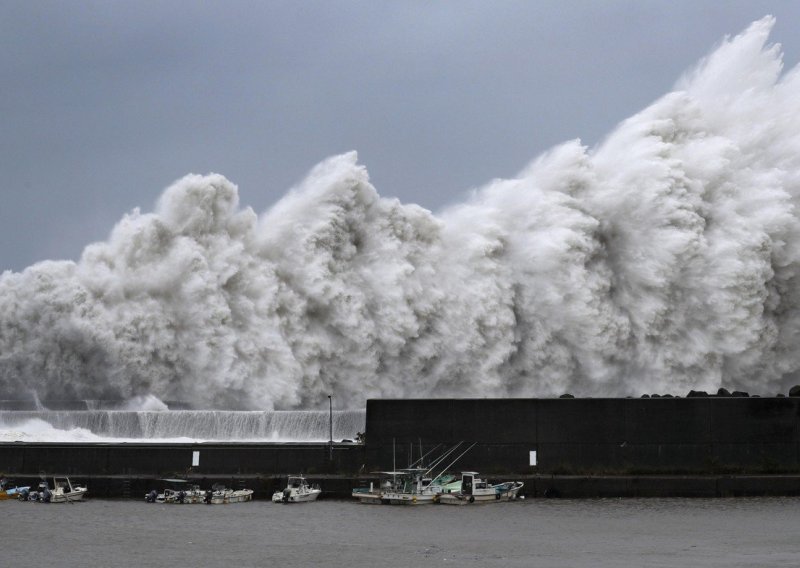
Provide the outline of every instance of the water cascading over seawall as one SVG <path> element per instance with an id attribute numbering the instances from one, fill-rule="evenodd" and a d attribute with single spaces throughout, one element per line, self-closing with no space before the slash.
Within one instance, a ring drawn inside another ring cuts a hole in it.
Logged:
<path id="1" fill-rule="evenodd" d="M 86 442 L 131 441 L 141 442 L 198 441 L 241 442 L 253 441 L 286 442 L 317 442 L 329 440 L 331 417 L 334 440 L 355 439 L 357 434 L 365 429 L 365 411 L 334 411 L 331 416 L 327 411 L 140 411 L 97 410 L 93 411 L 0 411 L 0 441 L 38 441 Z"/>
<path id="2" fill-rule="evenodd" d="M 188 402 L 193 408 L 258 409 L 324 408 L 331 393 L 337 408 L 362 408 L 367 398 L 444 397 L 546 397 L 568 392 L 581 396 L 620 396 L 728 388 L 771 396 L 800 381 L 800 72 L 784 72 L 779 46 L 768 44 L 773 18 L 764 18 L 736 37 L 726 39 L 668 94 L 623 122 L 594 149 L 572 140 L 549 151 L 511 178 L 491 182 L 462 203 L 436 215 L 418 206 L 380 197 L 354 152 L 327 159 L 263 216 L 240 206 L 237 187 L 221 175 L 189 175 L 164 191 L 153 212 L 131 211 L 116 225 L 107 241 L 88 245 L 78 262 L 45 262 L 0 276 L 0 399 L 33 390 L 43 399 L 129 399 L 146 396 Z"/>

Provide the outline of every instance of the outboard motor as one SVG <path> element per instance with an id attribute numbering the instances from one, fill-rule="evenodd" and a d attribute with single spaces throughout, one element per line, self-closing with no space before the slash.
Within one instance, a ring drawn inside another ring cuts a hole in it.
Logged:
<path id="1" fill-rule="evenodd" d="M 147 494 L 145 498 L 146 502 L 150 503 L 154 503 L 156 501 L 157 497 L 157 491 L 154 489 Z"/>
<path id="2" fill-rule="evenodd" d="M 204 499 L 206 504 L 212 504 L 213 492 L 212 488 L 205 491 L 205 499 Z"/>
<path id="3" fill-rule="evenodd" d="M 43 490 L 41 497 L 42 502 L 49 503 L 51 500 L 51 493 L 48 487 Z"/>
<path id="4" fill-rule="evenodd" d="M 181 490 L 178 494 L 178 502 L 182 504 L 184 503 L 184 500 L 186 495 L 185 491 Z"/>
<path id="5" fill-rule="evenodd" d="M 288 503 L 290 497 L 291 491 L 289 488 L 285 488 L 283 492 L 283 497 L 282 499 L 284 503 Z"/>

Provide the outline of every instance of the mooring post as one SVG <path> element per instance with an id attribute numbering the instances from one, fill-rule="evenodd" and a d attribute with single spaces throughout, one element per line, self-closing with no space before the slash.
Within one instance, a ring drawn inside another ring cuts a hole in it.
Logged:
<path id="1" fill-rule="evenodd" d="M 332 427 L 332 396 L 328 394 L 329 402 L 329 461 L 332 462 L 333 460 L 333 450 Z"/>

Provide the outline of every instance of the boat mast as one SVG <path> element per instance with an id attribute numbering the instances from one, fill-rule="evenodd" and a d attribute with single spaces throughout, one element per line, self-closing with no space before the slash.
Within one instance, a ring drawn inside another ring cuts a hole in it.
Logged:
<path id="1" fill-rule="evenodd" d="M 476 445 L 476 442 L 475 442 L 465 450 L 450 464 L 442 470 L 438 477 L 442 475 L 445 471 L 451 467 L 464 455 Z"/>

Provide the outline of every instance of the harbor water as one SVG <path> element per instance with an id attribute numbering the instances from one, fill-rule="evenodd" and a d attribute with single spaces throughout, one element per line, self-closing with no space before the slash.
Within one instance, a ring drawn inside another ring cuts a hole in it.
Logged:
<path id="1" fill-rule="evenodd" d="M 226 506 L 171 506 L 132 501 L 95 499 L 82 503 L 50 505 L 10 501 L 0 502 L 0 527 L 4 536 L 2 565 L 17 568 L 108 566 L 127 567 L 230 566 L 312 566 L 359 568 L 382 566 L 615 567 L 800 567 L 800 549 L 796 532 L 800 498 L 741 498 L 737 499 L 634 499 L 538 500 L 463 507 L 436 506 L 404 507 L 365 505 L 343 500 L 321 500 L 313 504 L 283 505 L 262 501 Z"/>

